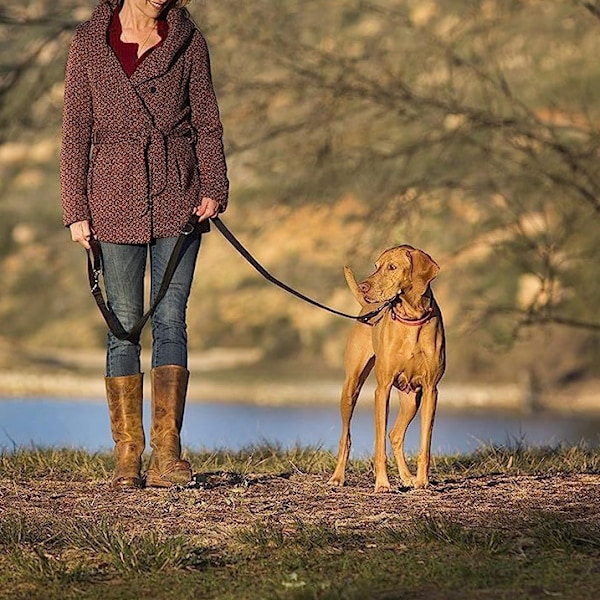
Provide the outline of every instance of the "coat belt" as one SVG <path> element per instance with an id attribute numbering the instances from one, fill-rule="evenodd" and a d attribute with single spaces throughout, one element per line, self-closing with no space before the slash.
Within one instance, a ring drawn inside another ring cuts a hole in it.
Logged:
<path id="1" fill-rule="evenodd" d="M 125 132 L 99 129 L 92 132 L 92 142 L 94 146 L 105 144 L 134 143 L 140 143 L 144 153 L 144 158 L 148 167 L 148 189 L 149 197 L 154 197 L 163 192 L 167 184 L 168 156 L 168 138 L 187 138 L 192 144 L 196 142 L 196 131 L 187 123 L 168 131 L 164 131 L 157 128 L 153 128 L 146 130 Z"/>

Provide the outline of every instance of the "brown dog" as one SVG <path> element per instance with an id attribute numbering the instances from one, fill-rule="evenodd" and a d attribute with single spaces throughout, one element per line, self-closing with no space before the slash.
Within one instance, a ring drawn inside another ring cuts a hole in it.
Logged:
<path id="1" fill-rule="evenodd" d="M 445 370 L 445 343 L 442 316 L 429 284 L 438 275 L 439 267 L 427 253 L 407 245 L 403 245 L 383 251 L 376 263 L 376 271 L 359 285 L 349 267 L 344 268 L 346 280 L 354 296 L 363 307 L 360 315 L 372 315 L 366 324 L 358 322 L 352 330 L 346 346 L 345 363 L 346 376 L 340 401 L 342 425 L 337 464 L 329 483 L 338 486 L 344 485 L 345 469 L 351 447 L 350 422 L 361 388 L 374 366 L 376 378 L 375 403 L 375 492 L 383 492 L 391 490 L 387 474 L 386 439 L 390 391 L 393 385 L 398 388 L 400 397 L 400 411 L 390 434 L 390 439 L 402 481 L 405 485 L 420 488 L 428 486 L 431 439 L 438 394 L 437 386 Z M 416 478 L 411 474 L 404 455 L 404 442 L 406 430 L 421 407 L 421 443 L 418 457 Z"/>

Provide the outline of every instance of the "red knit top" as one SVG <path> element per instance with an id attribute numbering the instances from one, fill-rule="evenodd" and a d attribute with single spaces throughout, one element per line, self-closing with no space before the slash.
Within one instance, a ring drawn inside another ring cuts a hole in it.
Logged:
<path id="1" fill-rule="evenodd" d="M 138 44 L 134 43 L 126 43 L 121 40 L 122 28 L 119 16 L 119 6 L 114 11 L 108 31 L 108 43 L 118 58 L 124 70 L 130 78 L 136 69 L 153 50 L 161 45 L 168 35 L 168 23 L 165 18 L 157 20 L 157 32 L 161 39 L 159 43 L 149 48 L 138 58 L 137 56 Z"/>

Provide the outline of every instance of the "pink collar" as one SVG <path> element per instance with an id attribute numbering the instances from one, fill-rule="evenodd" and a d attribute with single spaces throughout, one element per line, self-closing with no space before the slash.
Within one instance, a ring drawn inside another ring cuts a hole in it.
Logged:
<path id="1" fill-rule="evenodd" d="M 433 307 L 429 307 L 423 316 L 419 318 L 415 319 L 411 319 L 405 318 L 400 316 L 394 312 L 393 307 L 391 310 L 391 318 L 396 321 L 403 324 L 411 326 L 419 326 L 424 324 L 428 322 L 433 316 Z"/>

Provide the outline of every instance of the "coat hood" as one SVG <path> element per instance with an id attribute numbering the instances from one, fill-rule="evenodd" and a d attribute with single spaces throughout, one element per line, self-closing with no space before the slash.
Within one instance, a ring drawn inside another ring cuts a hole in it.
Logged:
<path id="1" fill-rule="evenodd" d="M 136 70 L 130 80 L 134 86 L 153 78 L 158 77 L 167 72 L 172 64 L 189 43 L 191 37 L 196 27 L 187 9 L 173 7 L 167 11 L 167 20 L 169 27 L 169 33 L 167 37 Z M 116 0 L 109 0 L 96 6 L 89 21 L 85 24 L 88 29 L 88 33 L 95 38 L 94 52 L 104 55 L 108 52 L 113 55 L 115 63 L 115 69 L 118 65 L 118 60 L 108 45 L 107 33 L 114 10 L 121 4 Z M 100 58 L 99 55 L 92 58 Z"/>

